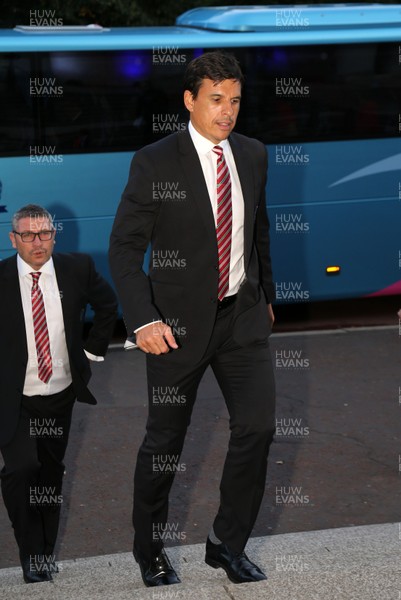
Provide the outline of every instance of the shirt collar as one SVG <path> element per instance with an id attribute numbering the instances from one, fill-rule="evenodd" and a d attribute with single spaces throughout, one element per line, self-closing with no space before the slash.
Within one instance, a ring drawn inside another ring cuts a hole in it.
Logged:
<path id="1" fill-rule="evenodd" d="M 190 120 L 188 127 L 188 130 L 190 134 L 192 140 L 199 155 L 200 154 L 206 154 L 212 150 L 216 145 L 218 145 L 225 151 L 229 145 L 228 139 L 222 141 L 218 144 L 212 142 L 200 134 L 195 128 Z"/>
<path id="2" fill-rule="evenodd" d="M 35 271 L 32 267 L 21 258 L 19 254 L 17 254 L 17 263 L 18 273 L 21 278 Z M 44 273 L 53 277 L 55 273 L 54 269 L 54 265 L 52 257 L 36 272 Z"/>

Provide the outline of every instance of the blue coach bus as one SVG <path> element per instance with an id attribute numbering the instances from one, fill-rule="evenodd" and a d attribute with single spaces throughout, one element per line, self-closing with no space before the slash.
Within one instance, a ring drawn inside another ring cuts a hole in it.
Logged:
<path id="1" fill-rule="evenodd" d="M 13 253 L 8 241 L 9 221 L 16 208 L 29 202 L 44 204 L 57 219 L 57 250 L 90 252 L 102 272 L 109 278 L 107 259 L 108 237 L 134 151 L 142 146 L 186 127 L 187 119 L 182 102 L 181 84 L 184 68 L 193 57 L 211 49 L 226 49 L 237 55 L 247 77 L 236 131 L 261 139 L 269 150 L 268 206 L 272 237 L 272 252 L 278 303 L 401 293 L 401 140 L 401 5 L 369 5 L 355 4 L 293 7 L 244 7 L 195 9 L 182 14 L 172 27 L 106 29 L 96 26 L 84 28 L 52 27 L 52 21 L 39 14 L 33 25 L 0 32 L 0 85 L 3 108 L 0 115 L 0 260 Z"/>

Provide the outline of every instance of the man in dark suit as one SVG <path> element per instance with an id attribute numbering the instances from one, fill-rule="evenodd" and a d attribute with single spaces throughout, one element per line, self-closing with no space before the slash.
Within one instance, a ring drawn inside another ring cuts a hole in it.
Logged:
<path id="1" fill-rule="evenodd" d="M 55 229 L 49 212 L 38 205 L 27 205 L 14 214 L 10 239 L 18 254 L 0 262 L 0 333 L 0 449 L 5 464 L 0 474 L 3 499 L 13 527 L 18 547 L 25 582 L 30 583 L 51 580 L 51 571 L 58 571 L 53 553 L 58 529 L 64 468 L 63 459 L 67 445 L 74 400 L 96 405 L 96 401 L 87 386 L 91 375 L 89 360 L 102 360 L 113 332 L 117 313 L 117 301 L 112 288 L 96 271 L 92 259 L 86 254 L 52 254 L 55 241 Z M 93 307 L 95 315 L 87 340 L 82 339 L 83 315 L 88 302 Z"/>
<path id="2" fill-rule="evenodd" d="M 220 487 L 220 505 L 206 544 L 206 563 L 215 568 L 222 567 L 234 583 L 264 580 L 266 575 L 243 552 L 254 524 L 264 492 L 268 451 L 274 432 L 274 382 L 268 339 L 274 316 L 270 305 L 274 297 L 269 249 L 269 228 L 265 199 L 267 156 L 265 146 L 256 140 L 232 132 L 239 110 L 243 77 L 238 63 L 233 56 L 211 51 L 194 60 L 187 67 L 184 84 L 184 103 L 190 115 L 188 131 L 172 135 L 137 152 L 132 161 L 129 180 L 117 212 L 111 236 L 110 261 L 113 276 L 122 305 L 127 331 L 136 334 L 136 345 L 147 354 L 149 413 L 145 437 L 138 455 L 134 483 L 133 523 L 135 528 L 134 555 L 140 567 L 144 583 L 149 586 L 164 585 L 180 582 L 163 548 L 163 534 L 167 529 L 168 496 L 175 472 L 180 469 L 179 460 L 199 383 L 207 367 L 211 366 L 223 393 L 230 417 L 231 436 Z M 151 254 L 148 276 L 142 269 L 144 254 L 150 242 Z M 158 401 L 160 393 L 178 398 L 179 403 Z"/>

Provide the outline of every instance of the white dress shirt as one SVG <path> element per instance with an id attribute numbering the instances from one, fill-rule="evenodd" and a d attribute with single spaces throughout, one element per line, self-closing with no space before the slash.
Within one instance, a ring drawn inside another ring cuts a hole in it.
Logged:
<path id="1" fill-rule="evenodd" d="M 190 121 L 188 128 L 192 140 L 199 157 L 210 199 L 216 226 L 217 224 L 217 162 L 218 156 L 213 150 L 214 146 L 219 145 L 223 150 L 224 156 L 230 173 L 231 183 L 232 213 L 232 236 L 230 262 L 229 289 L 226 295 L 229 296 L 237 293 L 240 286 L 245 276 L 244 265 L 244 200 L 237 170 L 231 148 L 228 140 L 224 140 L 218 144 L 215 144 L 200 134 L 193 126 Z"/>
<path id="2" fill-rule="evenodd" d="M 50 345 L 50 352 L 52 359 L 52 375 L 46 384 L 38 378 L 38 364 L 33 322 L 31 292 L 33 280 L 31 274 L 35 270 L 18 255 L 17 264 L 26 331 L 28 352 L 28 359 L 23 394 L 27 396 L 56 394 L 69 386 L 72 381 L 68 353 L 66 345 L 64 323 L 60 295 L 52 257 L 37 272 L 41 273 L 38 284 L 42 292 L 45 309 Z"/>

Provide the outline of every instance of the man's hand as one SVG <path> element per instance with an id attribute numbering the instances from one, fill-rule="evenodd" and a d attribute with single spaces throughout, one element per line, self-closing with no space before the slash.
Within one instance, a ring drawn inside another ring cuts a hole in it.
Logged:
<path id="1" fill-rule="evenodd" d="M 164 323 L 160 322 L 153 323 L 139 330 L 136 335 L 136 343 L 139 348 L 146 353 L 149 353 L 159 355 L 168 352 L 171 348 L 175 349 L 179 348 L 175 340 L 170 327 Z"/>
<path id="2" fill-rule="evenodd" d="M 272 306 L 273 305 L 269 304 L 267 305 L 268 309 L 268 313 L 271 327 L 273 327 L 273 326 L 275 319 L 275 318 Z"/>

